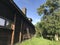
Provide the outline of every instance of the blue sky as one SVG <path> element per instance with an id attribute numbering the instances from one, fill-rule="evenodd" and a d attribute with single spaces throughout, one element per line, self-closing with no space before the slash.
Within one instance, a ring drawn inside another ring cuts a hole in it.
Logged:
<path id="1" fill-rule="evenodd" d="M 6 21 L 0 18 L 0 25 L 4 26 L 4 23 Z"/>
<path id="2" fill-rule="evenodd" d="M 41 17 L 42 16 L 38 16 L 37 9 L 37 8 L 41 7 L 39 6 L 43 4 L 47 1 L 45 0 L 14 0 L 14 1 L 16 4 L 20 9 L 25 8 L 27 8 L 27 17 L 32 18 L 33 19 L 32 23 L 35 24 L 39 21 L 40 21 Z"/>
<path id="3" fill-rule="evenodd" d="M 40 22 L 41 16 L 38 16 L 37 9 L 38 8 L 47 1 L 45 0 L 14 0 L 14 1 L 16 4 L 20 9 L 25 8 L 27 8 L 27 15 L 26 13 L 27 17 L 32 18 L 33 21 L 31 22 L 34 24 L 36 24 L 39 20 Z M 4 25 L 5 20 L 4 20 L 0 18 L 0 25 Z"/>

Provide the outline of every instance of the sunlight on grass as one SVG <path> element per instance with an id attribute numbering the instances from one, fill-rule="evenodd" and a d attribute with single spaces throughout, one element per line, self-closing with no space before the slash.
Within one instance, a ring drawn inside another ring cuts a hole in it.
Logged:
<path id="1" fill-rule="evenodd" d="M 60 44 L 59 40 L 58 42 L 54 41 L 52 41 L 39 37 L 41 38 L 32 37 L 34 38 L 32 38 L 28 40 L 24 41 L 20 44 L 17 43 L 16 45 L 60 45 Z"/>

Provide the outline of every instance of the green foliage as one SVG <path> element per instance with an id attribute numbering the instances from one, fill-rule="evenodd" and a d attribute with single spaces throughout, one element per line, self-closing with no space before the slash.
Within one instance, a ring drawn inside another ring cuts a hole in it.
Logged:
<path id="1" fill-rule="evenodd" d="M 54 15 L 50 15 L 45 17 L 47 18 L 41 21 L 41 23 L 42 27 L 40 27 L 44 29 L 48 31 L 46 32 L 50 32 L 51 31 L 53 33 L 57 31 L 60 32 L 57 30 L 60 30 L 60 17 L 59 19 L 60 16 Z"/>
<path id="2" fill-rule="evenodd" d="M 47 2 L 39 7 L 37 10 L 38 10 L 38 14 L 40 15 L 44 13 L 44 15 L 48 15 L 52 13 L 54 11 L 60 7 L 60 0 L 47 0 Z M 47 9 L 45 8 L 49 8 L 49 12 Z"/>
<path id="3" fill-rule="evenodd" d="M 36 33 L 36 37 L 38 37 L 42 36 L 42 28 L 40 28 L 40 22 L 39 22 L 35 25 Z"/>
<path id="4" fill-rule="evenodd" d="M 47 2 L 39 7 L 38 10 L 37 10 L 39 15 L 44 14 L 42 19 L 40 23 L 40 28 L 42 28 L 42 29 L 45 33 L 44 34 L 46 34 L 46 33 L 49 34 L 56 34 L 56 33 L 60 34 L 60 0 L 47 0 Z"/>

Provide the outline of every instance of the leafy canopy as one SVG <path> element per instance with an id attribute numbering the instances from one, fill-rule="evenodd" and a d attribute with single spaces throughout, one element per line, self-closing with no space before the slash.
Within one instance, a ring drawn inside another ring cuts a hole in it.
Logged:
<path id="1" fill-rule="evenodd" d="M 60 35 L 60 0 L 47 0 L 47 2 L 39 7 L 37 10 L 39 15 L 44 14 L 42 19 L 40 23 L 40 28 L 41 28 L 48 33 L 54 34 L 55 33 L 59 33 Z"/>

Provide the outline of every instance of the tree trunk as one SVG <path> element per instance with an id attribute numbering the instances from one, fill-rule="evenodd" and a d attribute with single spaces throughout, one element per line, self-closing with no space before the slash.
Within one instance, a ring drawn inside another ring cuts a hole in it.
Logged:
<path id="1" fill-rule="evenodd" d="M 55 34 L 55 38 L 54 36 L 55 41 L 58 41 L 58 34 Z"/>

